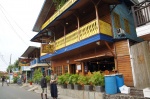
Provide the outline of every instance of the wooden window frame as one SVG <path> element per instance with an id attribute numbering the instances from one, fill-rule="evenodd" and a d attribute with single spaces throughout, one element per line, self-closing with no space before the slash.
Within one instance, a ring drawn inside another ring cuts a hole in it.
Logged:
<path id="1" fill-rule="evenodd" d="M 126 33 L 130 33 L 130 25 L 128 20 L 124 18 L 124 23 L 125 31 Z"/>
<path id="2" fill-rule="evenodd" d="M 120 18 L 119 14 L 118 14 L 115 12 L 113 13 L 114 19 L 115 28 L 121 28 Z"/>

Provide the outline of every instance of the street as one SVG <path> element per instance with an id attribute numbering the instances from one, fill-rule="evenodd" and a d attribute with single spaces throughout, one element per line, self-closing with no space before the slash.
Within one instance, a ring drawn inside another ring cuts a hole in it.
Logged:
<path id="1" fill-rule="evenodd" d="M 38 94 L 32 91 L 27 91 L 27 90 L 23 88 L 19 88 L 21 87 L 15 84 L 10 84 L 8 87 L 5 82 L 4 86 L 2 86 L 1 82 L 0 84 L 0 99 L 41 99 L 40 94 Z M 48 98 L 50 99 L 50 97 Z"/>

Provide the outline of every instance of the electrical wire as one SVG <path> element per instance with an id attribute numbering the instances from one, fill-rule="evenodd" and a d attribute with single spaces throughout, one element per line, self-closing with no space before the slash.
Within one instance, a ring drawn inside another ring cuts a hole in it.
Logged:
<path id="1" fill-rule="evenodd" d="M 28 46 L 28 45 L 17 32 L 14 28 L 10 22 L 2 9 L 0 9 L 4 16 L 6 20 L 6 21 L 10 27 L 19 38 L 20 40 Z M 0 3 L 0 7 L 3 8 L 1 4 Z"/>
<path id="2" fill-rule="evenodd" d="M 8 65 L 3 56 L 4 55 L 0 55 L 0 58 L 3 63 L 8 66 Z"/>

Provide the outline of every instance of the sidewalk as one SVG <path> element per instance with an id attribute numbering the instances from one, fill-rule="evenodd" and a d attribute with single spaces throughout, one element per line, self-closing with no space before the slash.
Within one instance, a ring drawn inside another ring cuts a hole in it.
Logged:
<path id="1" fill-rule="evenodd" d="M 33 91 L 39 94 L 41 94 L 42 90 L 41 91 L 41 86 L 37 84 L 30 85 L 28 84 L 24 84 L 19 88 L 24 88 L 29 91 Z M 59 93 L 59 89 L 60 87 L 58 85 L 58 99 L 76 99 L 78 98 L 68 97 L 70 96 L 65 96 Z M 49 86 L 48 87 L 47 93 L 48 97 L 51 97 L 50 93 Z"/>

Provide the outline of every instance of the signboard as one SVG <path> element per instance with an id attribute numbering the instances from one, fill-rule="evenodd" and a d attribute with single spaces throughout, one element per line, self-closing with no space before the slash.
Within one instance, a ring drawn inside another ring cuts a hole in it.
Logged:
<path id="1" fill-rule="evenodd" d="M 81 70 L 81 65 L 77 65 L 77 70 Z"/>
<path id="2" fill-rule="evenodd" d="M 22 66 L 21 70 L 22 68 L 22 71 L 31 71 L 30 66 Z"/>
<path id="3" fill-rule="evenodd" d="M 42 44 L 41 48 L 42 46 L 42 53 L 53 53 L 54 51 L 54 45 L 48 44 Z"/>
<path id="4" fill-rule="evenodd" d="M 20 58 L 19 61 L 19 66 L 30 66 L 30 63 L 31 59 L 26 59 Z"/>

